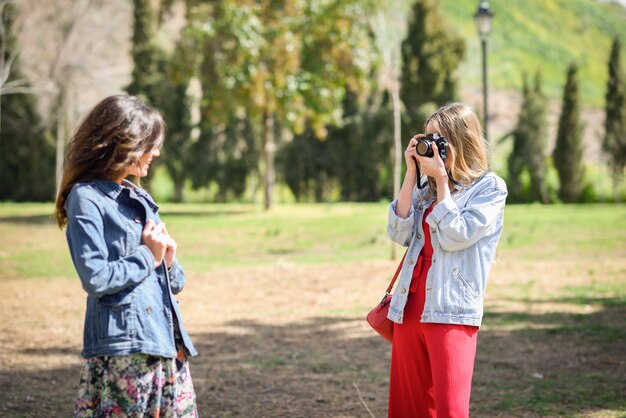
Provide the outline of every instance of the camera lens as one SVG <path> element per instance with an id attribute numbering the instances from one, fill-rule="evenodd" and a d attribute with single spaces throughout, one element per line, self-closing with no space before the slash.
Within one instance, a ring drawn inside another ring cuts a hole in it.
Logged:
<path id="1" fill-rule="evenodd" d="M 419 155 L 428 157 L 432 156 L 432 150 L 430 145 L 430 141 L 426 140 L 419 140 L 416 146 L 416 151 Z"/>

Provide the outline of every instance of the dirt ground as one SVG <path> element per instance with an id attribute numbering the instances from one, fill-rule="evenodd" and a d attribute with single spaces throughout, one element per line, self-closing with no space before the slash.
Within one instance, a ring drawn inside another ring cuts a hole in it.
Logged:
<path id="1" fill-rule="evenodd" d="M 306 266 L 286 264 L 252 268 L 229 268 L 202 275 L 191 275 L 180 299 L 186 326 L 201 354 L 190 362 L 201 417 L 386 417 L 390 346 L 371 331 L 362 317 L 379 299 L 395 266 L 395 261 Z M 472 414 L 477 417 L 590 416 L 622 416 L 626 386 L 624 331 L 625 305 L 599 295 L 581 301 L 562 292 L 565 280 L 570 287 L 585 286 L 599 277 L 614 282 L 626 273 L 626 258 L 621 250 L 596 263 L 593 272 L 588 267 L 590 260 L 578 257 L 537 262 L 505 254 L 495 267 L 490 278 L 485 321 L 480 333 L 472 396 Z M 0 294 L 4 295 L 0 310 L 0 417 L 71 417 L 82 361 L 80 355 L 85 296 L 77 280 L 59 278 L 34 280 L 0 279 Z"/>

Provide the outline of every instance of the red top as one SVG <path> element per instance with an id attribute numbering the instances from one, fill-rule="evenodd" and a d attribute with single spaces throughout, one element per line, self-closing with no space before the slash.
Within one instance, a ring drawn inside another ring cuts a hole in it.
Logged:
<path id="1" fill-rule="evenodd" d="M 434 208 L 435 203 L 433 202 L 425 212 L 422 219 L 422 224 L 424 235 L 424 245 L 420 253 L 415 267 L 413 273 L 410 291 L 412 293 L 416 293 L 420 277 L 425 281 L 427 274 L 432 262 L 433 250 L 431 242 L 430 227 L 426 220 L 427 217 Z"/>

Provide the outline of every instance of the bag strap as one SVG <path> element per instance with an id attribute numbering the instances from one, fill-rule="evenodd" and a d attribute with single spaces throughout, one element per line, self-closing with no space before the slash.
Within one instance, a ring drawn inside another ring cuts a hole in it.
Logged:
<path id="1" fill-rule="evenodd" d="M 403 256 L 393 277 L 385 293 L 387 295 L 391 295 L 391 290 L 392 290 L 396 280 L 402 268 L 404 260 L 408 252 L 408 247 L 407 250 Z"/>

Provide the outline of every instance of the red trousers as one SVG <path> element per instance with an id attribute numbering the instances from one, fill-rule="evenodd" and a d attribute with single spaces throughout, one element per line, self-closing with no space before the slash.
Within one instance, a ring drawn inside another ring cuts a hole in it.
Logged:
<path id="1" fill-rule="evenodd" d="M 430 266 L 430 259 L 419 261 L 414 275 L 411 290 L 405 310 L 403 324 L 394 324 L 388 414 L 389 418 L 427 418 L 468 417 L 472 375 L 475 357 L 478 327 L 452 324 L 420 323 L 420 317 L 424 308 L 426 275 Z"/>

